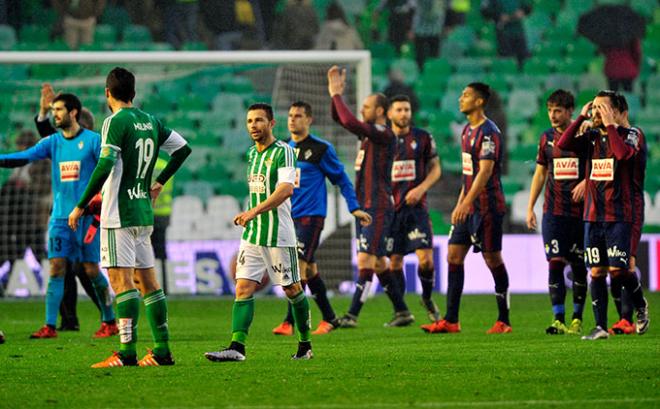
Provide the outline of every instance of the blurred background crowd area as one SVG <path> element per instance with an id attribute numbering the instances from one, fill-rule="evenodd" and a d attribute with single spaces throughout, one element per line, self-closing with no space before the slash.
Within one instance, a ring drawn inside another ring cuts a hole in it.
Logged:
<path id="1" fill-rule="evenodd" d="M 464 119 L 458 110 L 458 97 L 465 84 L 477 80 L 488 83 L 496 92 L 487 112 L 501 127 L 507 144 L 503 184 L 510 209 L 505 231 L 522 233 L 531 174 L 534 168 L 539 134 L 549 127 L 545 105 L 546 98 L 557 87 L 572 91 L 576 98 L 576 112 L 601 89 L 614 88 L 624 92 L 629 102 L 632 124 L 643 129 L 649 142 L 646 231 L 660 231 L 660 79 L 660 9 L 656 0 L 483 0 L 156 0 L 132 1 L 74 0 L 56 1 L 0 1 L 0 48 L 6 51 L 48 50 L 115 51 L 224 50 L 316 50 L 365 49 L 372 51 L 372 89 L 391 95 L 403 93 L 413 97 L 416 125 L 430 130 L 436 140 L 443 167 L 443 187 L 430 193 L 434 231 L 444 235 L 460 181 L 459 138 Z M 282 70 L 253 64 L 210 66 L 190 71 L 171 64 L 133 66 L 139 77 L 137 104 L 177 129 L 191 141 L 194 157 L 176 177 L 172 206 L 190 209 L 192 201 L 202 211 L 217 207 L 222 214 L 227 205 L 211 205 L 217 196 L 232 197 L 240 207 L 247 193 L 244 178 L 243 154 L 250 145 L 242 120 L 246 106 L 255 101 L 273 102 L 277 110 L 276 137 L 287 138 L 286 111 L 292 94 L 282 93 Z M 0 66 L 0 145 L 4 151 L 17 150 L 37 140 L 29 136 L 39 105 L 39 85 L 44 82 L 56 82 L 57 88 L 78 94 L 96 118 L 97 131 L 107 113 L 101 79 L 108 65 L 17 64 Z M 288 81 L 297 86 L 306 83 L 310 89 L 294 95 L 308 97 L 320 113 L 328 111 L 323 66 L 314 72 L 298 71 Z M 30 171 L 0 171 L 0 183 L 13 186 L 33 179 L 49 180 Z M 353 163 L 352 149 L 337 148 L 345 164 Z M 315 127 L 332 121 L 318 113 Z M 321 134 L 336 143 L 336 135 Z M 46 205 L 30 200 L 39 209 Z M 0 218 L 13 220 L 11 213 Z"/>

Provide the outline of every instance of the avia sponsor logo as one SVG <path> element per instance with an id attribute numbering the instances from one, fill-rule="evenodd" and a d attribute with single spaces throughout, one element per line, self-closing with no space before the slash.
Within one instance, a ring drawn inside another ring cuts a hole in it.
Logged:
<path id="1" fill-rule="evenodd" d="M 579 175 L 579 158 L 553 158 L 553 172 L 555 180 L 573 180 L 578 179 Z"/>
<path id="2" fill-rule="evenodd" d="M 134 188 L 127 189 L 127 193 L 129 197 L 130 200 L 147 199 L 148 197 L 147 192 L 142 189 L 142 187 L 141 183 L 138 183 L 137 186 L 132 187 Z"/>
<path id="3" fill-rule="evenodd" d="M 416 177 L 416 171 L 415 160 L 402 160 L 398 161 L 393 161 L 391 176 L 392 182 L 414 181 Z"/>
<path id="4" fill-rule="evenodd" d="M 59 163 L 60 177 L 60 182 L 71 182 L 78 181 L 80 177 L 80 173 L 81 163 L 80 161 L 65 161 Z"/>
<path id="5" fill-rule="evenodd" d="M 153 129 L 153 124 L 148 122 L 146 123 L 134 123 L 134 129 L 140 131 L 152 131 Z"/>
<path id="6" fill-rule="evenodd" d="M 265 184 L 266 179 L 265 175 L 261 174 L 252 174 L 248 176 L 248 181 L 249 189 L 250 193 L 256 193 L 258 194 L 265 193 L 266 189 Z"/>
<path id="7" fill-rule="evenodd" d="M 623 258 L 627 258 L 627 252 L 620 250 L 616 245 L 607 249 L 607 253 L 609 258 L 619 257 Z"/>
<path id="8" fill-rule="evenodd" d="M 417 228 L 416 227 L 413 231 L 409 232 L 407 236 L 409 240 L 413 241 L 414 240 L 423 240 L 427 238 L 427 235 L 423 232 L 422 232 Z"/>
<path id="9" fill-rule="evenodd" d="M 473 175 L 473 165 L 472 158 L 470 153 L 462 152 L 462 173 L 465 175 Z"/>
<path id="10" fill-rule="evenodd" d="M 612 181 L 614 178 L 614 158 L 609 158 L 607 159 L 593 159 L 592 163 L 590 179 L 596 181 Z"/>

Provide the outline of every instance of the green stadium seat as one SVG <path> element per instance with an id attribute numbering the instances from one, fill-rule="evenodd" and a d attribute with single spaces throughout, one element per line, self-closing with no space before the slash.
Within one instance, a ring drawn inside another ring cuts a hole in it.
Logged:
<path id="1" fill-rule="evenodd" d="M 441 98 L 443 97 L 441 93 L 430 92 L 433 90 L 427 88 L 425 92 L 418 92 L 418 97 L 421 109 L 430 110 L 434 110 L 439 108 Z"/>
<path id="2" fill-rule="evenodd" d="M 45 26 L 33 25 L 24 25 L 19 31 L 19 37 L 22 42 L 37 43 L 49 43 L 50 31 L 49 27 Z"/>
<path id="3" fill-rule="evenodd" d="M 9 50 L 13 47 L 16 42 L 16 34 L 14 28 L 8 25 L 0 25 L 0 50 Z"/>
<path id="4" fill-rule="evenodd" d="M 189 111 L 207 111 L 210 107 L 204 99 L 197 96 L 197 95 L 192 94 L 190 95 L 186 95 L 180 98 L 177 103 L 178 110 Z"/>
<path id="5" fill-rule="evenodd" d="M 94 43 L 115 43 L 118 39 L 117 30 L 114 26 L 107 24 L 97 24 L 94 34 Z"/>
<path id="6" fill-rule="evenodd" d="M 41 80 L 50 80 L 61 79 L 65 74 L 65 67 L 60 64 L 32 64 L 31 67 L 31 78 Z"/>
<path id="7" fill-rule="evenodd" d="M 603 89 L 607 88 L 607 80 L 602 72 L 598 74 L 590 73 L 586 73 L 580 76 L 578 83 L 578 89 L 581 91 L 587 89 Z"/>
<path id="8" fill-rule="evenodd" d="M 114 26 L 118 33 L 122 32 L 131 25 L 131 19 L 128 13 L 125 8 L 113 5 L 114 2 L 110 2 L 105 8 L 100 20 L 101 24 L 108 24 Z"/>
<path id="9" fill-rule="evenodd" d="M 453 91 L 448 90 L 442 98 L 441 103 L 441 111 L 449 112 L 455 115 L 458 111 L 458 99 L 462 91 L 457 91 L 453 90 Z"/>
<path id="10" fill-rule="evenodd" d="M 187 51 L 204 51 L 208 50 L 208 49 L 207 45 L 203 42 L 198 42 L 187 42 L 182 45 L 182 50 Z"/>
<path id="11" fill-rule="evenodd" d="M 399 70 L 403 74 L 404 80 L 407 84 L 413 84 L 417 79 L 419 75 L 419 69 L 417 64 L 414 60 L 410 59 L 401 58 L 393 61 L 390 67 L 390 70 Z"/>
<path id="12" fill-rule="evenodd" d="M 506 76 L 493 73 L 483 76 L 482 80 L 487 84 L 500 95 L 503 99 L 507 99 L 510 92 L 510 88 L 509 83 Z"/>
<path id="13" fill-rule="evenodd" d="M 555 23 L 557 30 L 561 30 L 567 33 L 575 34 L 579 17 L 579 13 L 577 11 L 567 7 L 564 7 L 559 13 L 556 18 L 556 22 Z"/>
<path id="14" fill-rule="evenodd" d="M 491 72 L 498 75 L 517 75 L 519 71 L 517 61 L 513 58 L 497 58 L 492 61 L 490 69 Z"/>
<path id="15" fill-rule="evenodd" d="M 531 162 L 529 161 L 535 162 L 538 151 L 538 145 L 535 143 L 531 143 L 529 144 L 521 144 L 510 150 L 509 155 L 510 161 Z"/>
<path id="16" fill-rule="evenodd" d="M 641 99 L 639 95 L 633 93 L 627 92 L 623 92 L 628 104 L 629 108 L 629 114 L 632 121 L 636 120 L 636 116 L 642 109 Z"/>
<path id="17" fill-rule="evenodd" d="M 536 92 L 529 90 L 515 89 L 510 93 L 507 105 L 507 111 L 512 115 L 516 117 L 520 116 L 522 117 L 529 118 L 536 114 L 539 106 Z"/>
<path id="18" fill-rule="evenodd" d="M 441 55 L 446 58 L 451 59 L 459 58 L 463 57 L 468 47 L 463 43 L 455 41 L 443 41 L 441 48 Z"/>
<path id="19" fill-rule="evenodd" d="M 160 82 L 156 84 L 156 93 L 160 95 L 163 98 L 173 103 L 177 102 L 180 97 L 188 93 L 188 84 L 184 81 L 171 80 L 167 81 Z"/>
<path id="20" fill-rule="evenodd" d="M 448 60 L 442 57 L 427 59 L 424 64 L 422 77 L 425 77 L 426 75 L 433 76 L 440 76 L 445 77 L 450 75 L 451 71 L 451 66 Z"/>
<path id="21" fill-rule="evenodd" d="M 454 67 L 457 74 L 472 74 L 472 75 L 485 73 L 489 65 L 489 61 L 485 59 L 469 58 L 462 58 L 454 61 Z"/>
<path id="22" fill-rule="evenodd" d="M 383 76 L 387 77 L 389 69 L 390 60 L 379 58 L 373 58 L 372 61 L 372 75 L 377 76 Z"/>
<path id="23" fill-rule="evenodd" d="M 524 62 L 523 69 L 524 74 L 537 75 L 547 75 L 551 73 L 554 65 L 555 65 L 555 61 L 551 59 L 544 59 L 533 57 Z"/>
<path id="24" fill-rule="evenodd" d="M 550 16 L 556 15 L 562 6 L 562 1 L 558 0 L 535 0 L 533 3 L 532 8 L 537 11 L 542 12 Z"/>
<path id="25" fill-rule="evenodd" d="M 21 81 L 27 79 L 29 74 L 28 70 L 28 66 L 23 64 L 0 64 L 0 81 L 2 81 L 2 85 L 9 85 L 9 81 Z"/>
<path id="26" fill-rule="evenodd" d="M 170 43 L 162 42 L 154 42 L 152 43 L 147 43 L 145 47 L 144 47 L 146 51 L 173 51 L 176 49 Z"/>
<path id="27" fill-rule="evenodd" d="M 574 40 L 568 43 L 566 47 L 566 52 L 568 57 L 583 58 L 581 59 L 587 58 L 594 57 L 596 52 L 596 46 L 585 38 L 583 37 L 579 37 Z"/>
<path id="28" fill-rule="evenodd" d="M 563 89 L 574 93 L 575 85 L 574 76 L 567 75 L 561 74 L 555 74 L 547 77 L 545 81 L 544 86 L 547 91 L 551 92 L 557 89 Z"/>
<path id="29" fill-rule="evenodd" d="M 123 41 L 126 43 L 150 43 L 152 40 L 151 34 L 148 28 L 144 26 L 138 25 L 130 25 L 123 30 Z"/>
<path id="30" fill-rule="evenodd" d="M 447 37 L 445 42 L 450 43 L 455 43 L 462 44 L 465 49 L 469 49 L 473 44 L 475 42 L 476 38 L 475 30 L 471 27 L 467 25 L 462 25 L 464 26 L 459 26 L 453 29 Z"/>
<path id="31" fill-rule="evenodd" d="M 394 46 L 389 43 L 375 43 L 370 46 L 370 50 L 372 54 L 373 58 L 386 59 L 392 59 L 396 57 L 396 52 Z"/>
<path id="32" fill-rule="evenodd" d="M 223 91 L 227 92 L 238 93 L 254 93 L 254 86 L 252 82 L 249 78 L 238 76 L 240 77 L 234 77 L 230 80 L 223 83 L 222 87 Z"/>
<path id="33" fill-rule="evenodd" d="M 565 58 L 559 61 L 556 67 L 557 72 L 564 74 L 576 76 L 580 75 L 585 72 L 591 59 L 587 58 Z"/>
<path id="34" fill-rule="evenodd" d="M 471 50 L 471 54 L 477 57 L 489 57 L 494 58 L 497 54 L 497 48 L 494 40 L 488 39 L 481 39 L 476 41 L 473 45 Z"/>
<path id="35" fill-rule="evenodd" d="M 148 43 L 138 42 L 123 42 L 115 45 L 114 49 L 117 51 L 144 51 L 145 49 L 145 45 Z"/>
<path id="36" fill-rule="evenodd" d="M 653 19 L 655 10 L 658 9 L 658 4 L 657 0 L 631 0 L 630 3 L 631 8 L 646 18 L 647 22 L 648 21 Z"/>
<path id="37" fill-rule="evenodd" d="M 205 203 L 210 197 L 214 195 L 214 190 L 213 186 L 210 182 L 202 180 L 194 180 L 182 184 L 183 188 L 183 195 L 196 196 Z"/>

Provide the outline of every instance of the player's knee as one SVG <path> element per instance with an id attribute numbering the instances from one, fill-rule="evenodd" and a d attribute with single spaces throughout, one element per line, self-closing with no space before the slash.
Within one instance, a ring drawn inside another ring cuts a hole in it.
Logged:
<path id="1" fill-rule="evenodd" d="M 493 269 L 503 264 L 503 260 L 500 252 L 486 252 L 482 254 L 485 261 L 485 262 L 489 269 Z"/>
<path id="2" fill-rule="evenodd" d="M 627 269 L 619 268 L 611 268 L 609 271 L 610 276 L 613 278 L 618 278 L 624 276 L 627 271 L 625 270 Z"/>
<path id="3" fill-rule="evenodd" d="M 257 283 L 251 280 L 247 280 L 239 279 L 237 282 L 235 290 L 237 300 L 246 299 L 252 297 L 256 289 Z"/>
<path id="4" fill-rule="evenodd" d="M 85 273 L 88 277 L 93 278 L 97 277 L 100 272 L 98 264 L 94 263 L 90 263 L 84 262 L 86 263 L 82 263 L 83 267 Z"/>
<path id="5" fill-rule="evenodd" d="M 375 267 L 375 272 L 377 273 L 381 273 L 388 269 L 387 260 L 385 257 L 381 257 L 376 260 Z"/>
<path id="6" fill-rule="evenodd" d="M 135 288 L 133 281 L 133 277 L 129 274 L 123 271 L 111 271 L 109 275 L 110 283 L 113 290 L 118 294 L 129 290 Z"/>
<path id="7" fill-rule="evenodd" d="M 598 267 L 592 267 L 590 271 L 590 274 L 592 278 L 597 278 L 606 277 L 608 272 L 606 268 Z"/>
<path id="8" fill-rule="evenodd" d="M 419 269 L 422 270 L 427 271 L 434 270 L 434 264 L 432 259 L 423 259 L 425 260 L 420 259 L 419 264 Z"/>
<path id="9" fill-rule="evenodd" d="M 375 269 L 376 267 L 376 256 L 368 253 L 360 252 L 358 254 L 357 261 L 359 270 L 360 269 Z"/>
<path id="10" fill-rule="evenodd" d="M 457 265 L 463 265 L 465 257 L 467 253 L 466 251 L 462 251 L 462 249 L 452 245 L 450 245 L 448 249 L 447 258 L 447 263 Z"/>
<path id="11" fill-rule="evenodd" d="M 283 289 L 285 293 L 288 298 L 293 298 L 303 291 L 303 289 L 301 283 L 293 283 L 293 284 L 289 286 L 283 287 Z"/>
<path id="12" fill-rule="evenodd" d="M 50 276 L 55 277 L 62 277 L 66 273 L 66 269 L 67 263 L 66 259 L 61 258 L 49 259 L 50 269 Z"/>
<path id="13" fill-rule="evenodd" d="M 390 269 L 393 270 L 399 270 L 403 269 L 403 257 L 399 255 L 392 255 L 390 258 Z"/>

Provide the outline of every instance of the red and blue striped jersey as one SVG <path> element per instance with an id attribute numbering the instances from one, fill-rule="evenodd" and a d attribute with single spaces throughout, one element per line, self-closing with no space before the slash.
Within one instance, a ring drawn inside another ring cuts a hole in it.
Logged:
<path id="1" fill-rule="evenodd" d="M 346 106 L 341 96 L 337 95 L 332 98 L 332 113 L 333 119 L 350 132 L 357 136 L 361 142 L 355 163 L 356 178 L 355 185 L 358 201 L 363 209 L 376 209 L 380 210 L 393 209 L 391 170 L 394 156 L 396 139 L 391 129 L 383 125 L 375 124 L 359 121 Z"/>
<path id="2" fill-rule="evenodd" d="M 644 212 L 645 208 L 644 193 L 644 185 L 648 151 L 644 133 L 639 127 L 632 127 L 627 130 L 629 134 L 631 133 L 635 134 L 639 141 L 639 149 L 632 159 L 634 161 L 633 172 L 633 224 L 636 225 L 642 226 L 644 221 Z M 626 128 L 623 128 L 624 132 Z"/>
<path id="3" fill-rule="evenodd" d="M 407 134 L 397 136 L 396 150 L 392 167 L 392 179 L 395 207 L 397 211 L 406 204 L 405 199 L 408 192 L 422 183 L 428 174 L 430 164 L 433 158 L 437 157 L 435 142 L 430 134 L 422 129 L 416 128 L 412 128 Z M 427 208 L 426 193 L 420 202 L 417 206 Z"/>
<path id="4" fill-rule="evenodd" d="M 473 203 L 471 213 L 488 214 L 495 214 L 502 215 L 506 213 L 506 205 L 501 182 L 502 138 L 500 130 L 492 120 L 486 119 L 484 123 L 473 129 L 468 123 L 462 131 L 462 181 L 463 191 L 465 195 L 469 192 L 473 182 L 480 169 L 479 164 L 480 160 L 491 160 L 495 162 L 492 174 L 488 180 L 485 187 Z"/>
<path id="5" fill-rule="evenodd" d="M 550 128 L 541 135 L 536 163 L 547 169 L 547 175 L 544 198 L 543 213 L 559 216 L 581 218 L 583 211 L 583 202 L 576 203 L 572 199 L 572 190 L 584 179 L 586 158 L 584 154 L 580 155 L 574 152 L 560 149 L 556 143 L 562 135 L 556 129 Z"/>
<path id="6" fill-rule="evenodd" d="M 577 120 L 573 122 L 560 138 L 559 144 L 560 148 L 580 153 L 586 152 L 588 159 L 585 168 L 586 185 L 584 211 L 583 220 L 590 222 L 633 222 L 634 185 L 635 163 L 634 157 L 640 151 L 640 141 L 639 134 L 627 128 L 621 127 L 608 126 L 605 131 L 591 130 L 582 135 L 576 135 L 580 125 L 584 120 L 584 116 L 579 116 Z"/>

